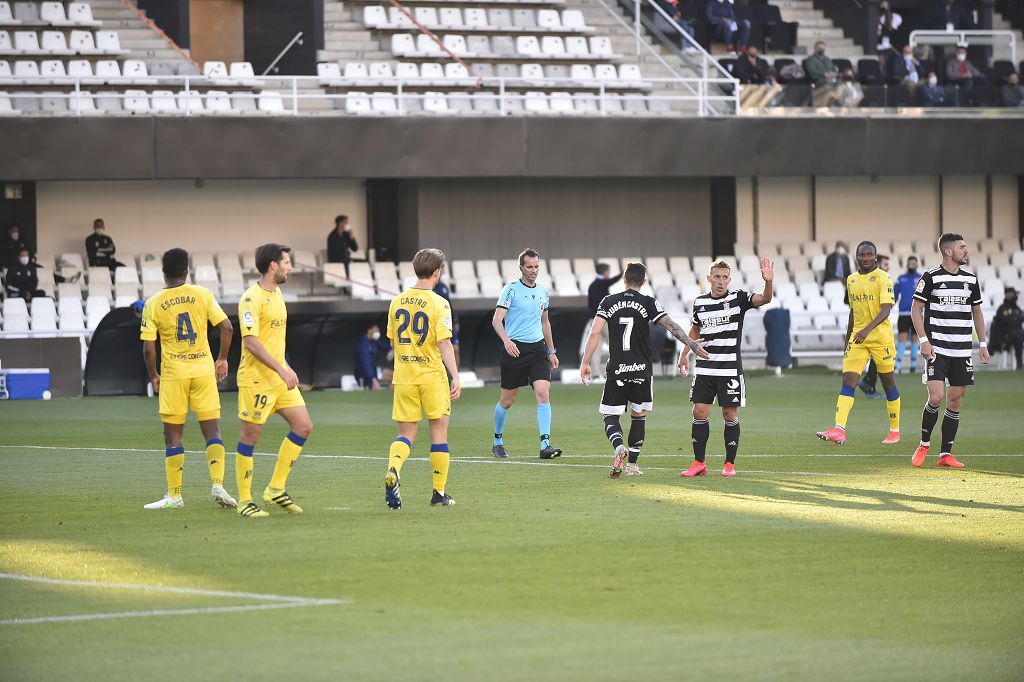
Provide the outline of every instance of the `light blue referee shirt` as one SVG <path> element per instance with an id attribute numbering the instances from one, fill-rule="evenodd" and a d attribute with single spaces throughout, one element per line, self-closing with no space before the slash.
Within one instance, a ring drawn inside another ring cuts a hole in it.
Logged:
<path id="1" fill-rule="evenodd" d="M 526 343 L 534 343 L 544 340 L 541 322 L 543 312 L 549 308 L 549 297 L 547 289 L 540 284 L 530 287 L 524 284 L 520 278 L 507 284 L 502 291 L 496 307 L 509 310 L 504 319 L 504 326 L 506 333 L 511 340 Z"/>

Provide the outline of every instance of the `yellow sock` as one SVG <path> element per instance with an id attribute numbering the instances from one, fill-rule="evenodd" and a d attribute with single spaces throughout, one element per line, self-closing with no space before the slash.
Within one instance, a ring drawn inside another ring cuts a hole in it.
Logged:
<path id="1" fill-rule="evenodd" d="M 183 445 L 172 448 L 166 448 L 165 455 L 165 470 L 167 482 L 167 494 L 169 497 L 180 498 L 182 495 L 182 488 L 183 470 L 185 458 Z"/>
<path id="2" fill-rule="evenodd" d="M 226 452 L 223 441 L 219 439 L 213 439 L 207 442 L 206 451 L 210 475 L 213 486 L 219 487 L 223 487 L 226 462 L 225 460 Z"/>
<path id="3" fill-rule="evenodd" d="M 396 473 L 400 473 L 402 467 L 404 463 L 409 456 L 411 451 L 411 444 L 407 439 L 399 437 L 391 444 L 389 451 L 388 469 L 395 469 Z"/>
<path id="4" fill-rule="evenodd" d="M 854 404 L 854 397 L 842 394 L 838 396 L 836 412 L 835 426 L 845 429 L 848 418 Z"/>
<path id="5" fill-rule="evenodd" d="M 890 431 L 900 431 L 900 425 L 901 399 L 898 396 L 895 400 L 887 401 L 888 415 L 889 417 Z"/>
<path id="6" fill-rule="evenodd" d="M 433 489 L 443 495 L 449 470 L 450 458 L 449 449 L 447 444 L 435 444 L 431 446 L 430 461 L 433 472 Z"/>
<path id="7" fill-rule="evenodd" d="M 279 449 L 277 461 L 269 487 L 276 490 L 281 490 L 285 488 L 288 476 L 294 463 L 300 455 L 306 440 L 290 431 L 283 441 Z"/>
<path id="8" fill-rule="evenodd" d="M 253 461 L 253 452 L 254 446 L 244 444 L 239 442 L 237 447 L 236 462 L 236 481 L 238 489 L 238 502 L 240 506 L 252 501 L 252 497 L 251 490 L 254 466 Z"/>

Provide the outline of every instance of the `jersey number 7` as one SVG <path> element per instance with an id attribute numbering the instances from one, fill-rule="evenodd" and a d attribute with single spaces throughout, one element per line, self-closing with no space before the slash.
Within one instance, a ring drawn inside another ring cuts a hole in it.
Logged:
<path id="1" fill-rule="evenodd" d="M 189 345 L 194 345 L 198 336 L 195 332 L 188 313 L 180 313 L 177 318 L 176 333 L 176 339 L 179 341 L 188 341 Z"/>
<path id="2" fill-rule="evenodd" d="M 429 319 L 425 312 L 420 311 L 411 316 L 409 311 L 401 308 L 396 311 L 395 317 L 399 322 L 397 338 L 399 343 L 404 344 L 408 344 L 412 343 L 411 339 L 403 334 L 405 333 L 411 325 L 413 333 L 419 337 L 417 344 L 422 346 L 426 339 L 429 332 Z"/>
<path id="3" fill-rule="evenodd" d="M 619 319 L 619 323 L 624 326 L 622 342 L 622 351 L 630 351 L 631 347 L 631 335 L 635 320 L 631 317 L 624 317 Z"/>

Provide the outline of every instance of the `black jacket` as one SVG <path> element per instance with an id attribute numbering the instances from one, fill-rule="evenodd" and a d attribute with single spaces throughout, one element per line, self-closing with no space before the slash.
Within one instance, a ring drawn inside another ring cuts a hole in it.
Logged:
<path id="1" fill-rule="evenodd" d="M 116 249 L 112 238 L 107 235 L 98 235 L 94 233 L 86 238 L 85 242 L 88 259 L 88 263 L 90 267 L 110 267 L 116 263 L 114 256 Z"/>
<path id="2" fill-rule="evenodd" d="M 824 274 L 824 282 L 832 281 L 837 279 L 835 275 L 836 269 L 836 259 L 840 257 L 838 253 L 834 252 L 827 256 Z M 849 256 L 843 254 L 842 259 L 842 276 L 840 280 L 845 284 L 846 278 L 852 273 Z"/>
<path id="3" fill-rule="evenodd" d="M 5 286 L 8 296 L 15 297 L 19 297 L 26 292 L 35 295 L 38 285 L 38 277 L 36 273 L 36 265 L 30 262 L 28 265 L 22 265 L 18 263 L 9 267 L 5 279 Z"/>
<path id="4" fill-rule="evenodd" d="M 11 267 L 17 264 L 18 259 L 20 252 L 27 248 L 22 240 L 12 240 L 8 234 L 3 234 L 0 238 L 2 241 L 2 251 L 0 251 L 0 268 Z"/>
<path id="5" fill-rule="evenodd" d="M 350 254 L 358 249 L 358 245 L 350 230 L 346 231 L 339 235 L 336 229 L 332 229 L 327 239 L 327 262 L 334 263 L 346 263 L 350 261 Z"/>
<path id="6" fill-rule="evenodd" d="M 597 277 L 589 286 L 588 291 L 588 305 L 592 317 L 596 315 L 597 310 L 600 303 L 603 298 L 608 295 L 610 288 L 622 277 L 621 273 L 615 276 L 602 279 Z"/>
<path id="7" fill-rule="evenodd" d="M 991 341 L 993 350 L 1001 350 L 1004 344 L 1012 344 L 1019 343 L 1023 334 L 1022 327 L 1024 320 L 1024 313 L 1016 302 L 1012 303 L 1003 302 L 997 310 L 991 326 Z"/>
<path id="8" fill-rule="evenodd" d="M 733 74 L 742 84 L 761 84 L 768 83 L 773 77 L 773 72 L 767 61 L 761 57 L 757 57 L 755 66 L 751 64 L 748 56 L 744 55 L 740 55 L 737 59 L 733 68 Z"/>

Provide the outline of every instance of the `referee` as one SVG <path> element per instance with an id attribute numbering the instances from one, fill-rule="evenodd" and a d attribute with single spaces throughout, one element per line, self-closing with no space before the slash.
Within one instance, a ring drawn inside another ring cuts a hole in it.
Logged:
<path id="1" fill-rule="evenodd" d="M 537 418 L 540 437 L 540 459 L 552 459 L 561 455 L 561 450 L 553 447 L 550 442 L 551 422 L 550 390 L 551 370 L 559 368 L 548 315 L 549 297 L 547 289 L 537 283 L 540 266 L 539 252 L 528 248 L 519 255 L 521 278 L 507 284 L 500 295 L 491 324 L 503 344 L 501 364 L 501 395 L 494 412 L 494 438 L 492 452 L 496 458 L 509 458 L 503 443 L 503 433 L 508 414 L 520 387 L 529 385 L 533 387 L 537 403 Z"/>

